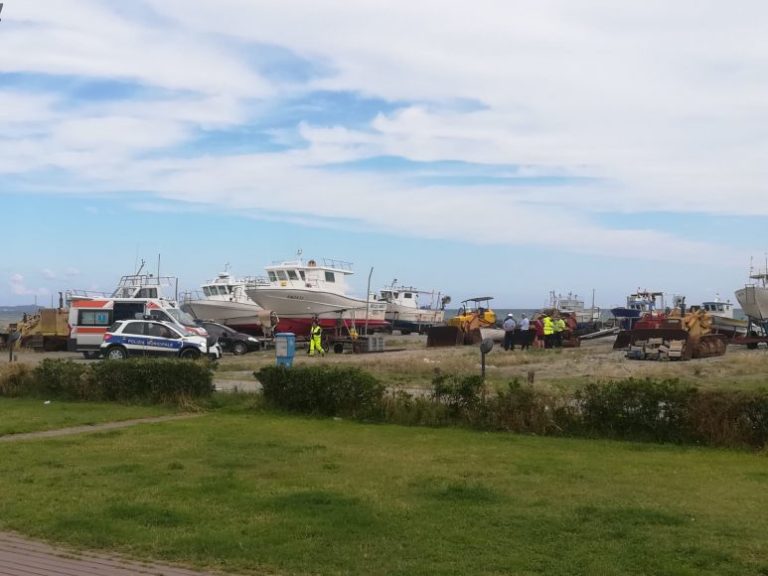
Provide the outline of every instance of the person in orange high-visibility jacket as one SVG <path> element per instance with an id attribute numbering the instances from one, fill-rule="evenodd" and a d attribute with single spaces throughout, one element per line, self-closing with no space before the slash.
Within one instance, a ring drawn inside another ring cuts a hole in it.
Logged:
<path id="1" fill-rule="evenodd" d="M 319 325 L 316 319 L 314 319 L 310 331 L 310 342 L 309 355 L 314 357 L 315 351 L 319 352 L 320 355 L 324 355 L 326 353 L 322 347 L 322 329 Z"/>
<path id="2" fill-rule="evenodd" d="M 545 346 L 545 348 L 552 348 L 553 344 L 554 330 L 554 324 L 551 318 L 548 314 L 545 314 L 542 320 Z"/>

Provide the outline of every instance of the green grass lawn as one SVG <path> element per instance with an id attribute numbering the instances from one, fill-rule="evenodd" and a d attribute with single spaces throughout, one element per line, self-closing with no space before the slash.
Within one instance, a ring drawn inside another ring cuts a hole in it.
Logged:
<path id="1" fill-rule="evenodd" d="M 11 434 L 47 430 L 74 426 L 96 424 L 102 422 L 116 421 L 174 413 L 174 408 L 154 406 L 122 405 L 110 403 L 61 402 L 55 400 L 46 405 L 42 399 L 0 398 L 0 436 Z"/>
<path id="2" fill-rule="evenodd" d="M 214 567 L 227 571 L 278 574 L 432 575 L 437 574 L 580 574 L 749 575 L 768 574 L 768 462 L 765 455 L 705 449 L 598 441 L 541 438 L 450 429 L 425 429 L 259 414 L 239 414 L 234 410 L 193 419 L 73 437 L 0 445 L 0 528 L 90 548 L 116 550 L 140 557 Z"/>

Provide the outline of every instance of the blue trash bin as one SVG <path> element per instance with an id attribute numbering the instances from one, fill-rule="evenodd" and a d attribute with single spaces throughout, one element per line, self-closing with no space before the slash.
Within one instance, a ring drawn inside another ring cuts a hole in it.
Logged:
<path id="1" fill-rule="evenodd" d="M 291 367 L 295 356 L 295 346 L 296 338 L 294 333 L 277 333 L 274 335 L 275 343 L 276 365 L 280 366 Z"/>

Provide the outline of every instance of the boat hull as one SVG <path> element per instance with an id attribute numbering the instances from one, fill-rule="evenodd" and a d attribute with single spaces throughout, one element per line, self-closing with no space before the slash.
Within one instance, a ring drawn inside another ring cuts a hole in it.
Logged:
<path id="1" fill-rule="evenodd" d="M 735 296 L 745 315 L 752 319 L 762 322 L 768 319 L 768 287 L 756 286 L 746 286 L 746 287 L 736 291 Z"/>
<path id="2" fill-rule="evenodd" d="M 261 307 L 277 314 L 278 318 L 277 331 L 294 333 L 301 336 L 308 335 L 312 320 L 316 318 L 323 329 L 348 329 L 354 323 L 356 329 L 359 333 L 367 322 L 369 330 L 381 329 L 390 326 L 385 317 L 386 305 L 378 302 L 371 302 L 335 293 L 287 288 L 256 288 L 247 290 L 248 296 Z"/>
<path id="3" fill-rule="evenodd" d="M 746 336 L 749 322 L 746 320 L 740 320 L 732 318 L 712 315 L 712 329 L 717 333 L 733 336 Z"/>
<path id="4" fill-rule="evenodd" d="M 421 332 L 436 324 L 441 324 L 444 320 L 444 311 L 440 310 L 422 309 L 412 308 L 388 302 L 385 318 L 391 325 L 393 329 L 398 330 L 412 332 Z"/>

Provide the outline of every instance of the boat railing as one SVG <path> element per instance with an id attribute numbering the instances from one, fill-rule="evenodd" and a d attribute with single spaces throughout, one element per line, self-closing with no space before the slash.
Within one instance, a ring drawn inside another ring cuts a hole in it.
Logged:
<path id="1" fill-rule="evenodd" d="M 111 295 L 106 292 L 101 291 L 87 290 L 72 289 L 65 291 L 64 296 L 66 301 L 69 301 L 79 299 L 90 299 L 107 298 Z"/>
<path id="2" fill-rule="evenodd" d="M 322 258 L 322 263 L 324 267 L 332 268 L 349 271 L 351 272 L 353 264 L 351 262 L 340 260 L 328 258 Z"/>
<path id="3" fill-rule="evenodd" d="M 143 288 L 157 288 L 159 289 L 166 288 L 175 293 L 178 288 L 178 278 L 169 276 L 156 276 L 152 274 L 139 274 L 135 275 L 123 275 L 112 293 L 113 297 L 124 297 L 132 291 Z M 160 289 L 157 296 L 161 296 Z"/>

